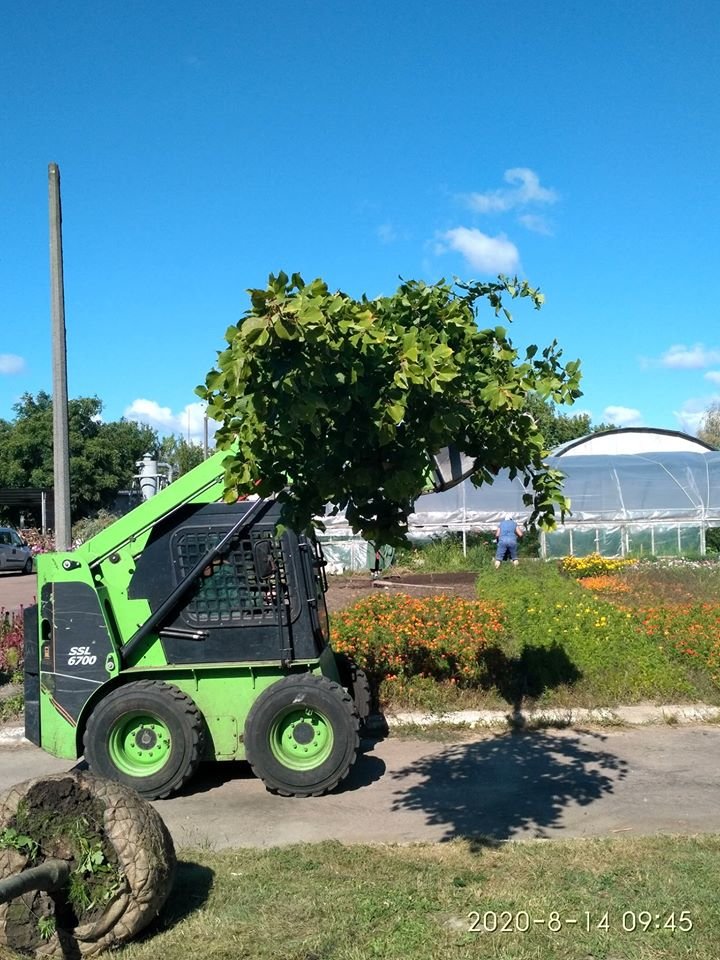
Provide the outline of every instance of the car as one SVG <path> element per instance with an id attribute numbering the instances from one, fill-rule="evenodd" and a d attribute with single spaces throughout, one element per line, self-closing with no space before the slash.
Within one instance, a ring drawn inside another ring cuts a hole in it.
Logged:
<path id="1" fill-rule="evenodd" d="M 0 571 L 18 570 L 25 574 L 30 574 L 33 570 L 33 557 L 31 548 L 14 529 L 6 527 L 0 527 Z"/>

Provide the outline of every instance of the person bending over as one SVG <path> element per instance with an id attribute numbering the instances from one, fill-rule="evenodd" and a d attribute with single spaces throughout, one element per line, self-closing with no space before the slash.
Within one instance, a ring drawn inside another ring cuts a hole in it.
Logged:
<path id="1" fill-rule="evenodd" d="M 517 567 L 518 563 L 517 555 L 518 541 L 523 535 L 523 531 L 516 523 L 512 516 L 508 515 L 499 523 L 495 536 L 497 543 L 497 547 L 495 561 L 495 569 L 499 568 L 502 561 L 508 555 L 513 564 Z"/>

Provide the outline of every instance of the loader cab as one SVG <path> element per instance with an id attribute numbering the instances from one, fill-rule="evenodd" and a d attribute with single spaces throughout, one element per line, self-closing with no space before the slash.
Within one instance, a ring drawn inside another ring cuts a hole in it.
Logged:
<path id="1" fill-rule="evenodd" d="M 276 538 L 274 531 L 279 515 L 279 506 L 274 503 L 259 521 L 244 529 L 212 563 L 208 564 L 158 632 L 166 663 L 171 664 L 277 661 L 288 664 L 298 660 L 316 660 L 328 642 L 328 621 L 324 595 L 327 586 L 321 549 L 312 536 L 286 532 Z M 213 546 L 219 544 L 250 506 L 247 502 L 189 506 L 158 524 L 138 560 L 127 591 L 129 599 L 147 599 L 152 612 L 178 587 Z"/>

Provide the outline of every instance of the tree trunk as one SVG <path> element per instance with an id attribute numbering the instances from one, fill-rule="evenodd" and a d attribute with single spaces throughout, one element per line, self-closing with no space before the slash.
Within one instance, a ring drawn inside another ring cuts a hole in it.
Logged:
<path id="1" fill-rule="evenodd" d="M 0 903 L 5 903 L 32 891 L 38 891 L 53 892 L 67 884 L 71 871 L 68 861 L 55 859 L 46 861 L 40 866 L 27 869 L 22 872 L 0 880 Z"/>

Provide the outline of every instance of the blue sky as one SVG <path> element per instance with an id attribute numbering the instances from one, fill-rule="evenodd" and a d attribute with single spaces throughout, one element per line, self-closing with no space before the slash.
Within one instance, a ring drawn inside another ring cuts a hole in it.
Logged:
<path id="1" fill-rule="evenodd" d="M 584 395 L 569 412 L 590 412 L 593 420 L 695 431 L 704 408 L 720 398 L 720 332 L 716 294 L 720 245 L 720 105 L 717 52 L 720 42 L 720 6 L 709 0 L 602 0 L 547 0 L 414 2 L 410 0 L 215 2 L 0 2 L 0 417 L 9 418 L 20 394 L 51 388 L 48 258 L 47 166 L 56 161 L 62 177 L 69 394 L 100 396 L 106 418 L 135 417 L 168 432 L 200 434 L 202 414 L 193 392 L 223 347 L 223 331 L 247 309 L 246 288 L 264 285 L 269 272 L 296 271 L 356 295 L 391 293 L 399 279 L 480 278 L 516 272 L 545 291 L 544 310 L 518 309 L 512 335 L 519 346 L 559 339 L 567 359 L 582 358 Z"/>

